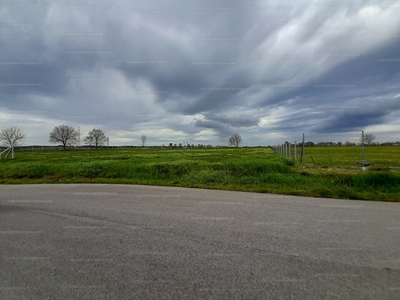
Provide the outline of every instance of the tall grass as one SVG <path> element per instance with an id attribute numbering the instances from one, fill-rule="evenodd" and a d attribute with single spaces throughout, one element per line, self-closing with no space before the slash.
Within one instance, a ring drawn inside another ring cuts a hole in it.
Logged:
<path id="1" fill-rule="evenodd" d="M 311 168 L 302 169 L 295 165 L 293 160 L 285 159 L 274 153 L 268 148 L 247 148 L 231 149 L 138 149 L 59 151 L 22 151 L 18 152 L 15 160 L 0 161 L 0 183 L 24 183 L 77 182 L 116 183 L 163 185 L 264 192 L 310 196 L 391 201 L 400 201 L 400 176 L 398 172 L 382 171 L 373 171 L 363 172 L 358 169 L 350 173 L 345 170 L 335 169 L 327 173 L 317 172 Z M 50 158 L 47 162 L 45 156 Z"/>

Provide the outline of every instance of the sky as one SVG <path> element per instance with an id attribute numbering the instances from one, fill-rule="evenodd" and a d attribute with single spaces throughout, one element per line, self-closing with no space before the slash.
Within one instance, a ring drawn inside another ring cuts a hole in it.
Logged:
<path id="1" fill-rule="evenodd" d="M 147 135 L 147 145 L 160 145 L 169 143 L 227 145 L 229 136 L 236 133 L 241 135 L 244 146 L 274 145 L 301 140 L 304 132 L 306 141 L 359 142 L 362 130 L 376 136 L 376 142 L 400 141 L 400 1 L 276 1 L 198 0 L 154 1 L 0 0 L 0 127 L 17 126 L 27 132 L 25 145 L 49 145 L 49 134 L 55 126 L 66 124 L 80 130 L 82 139 L 94 128 L 101 128 L 110 139 L 110 145 L 141 145 L 141 135 Z"/>

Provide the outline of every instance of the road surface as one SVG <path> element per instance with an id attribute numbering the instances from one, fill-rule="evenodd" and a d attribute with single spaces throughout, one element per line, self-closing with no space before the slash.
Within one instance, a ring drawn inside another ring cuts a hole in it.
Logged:
<path id="1" fill-rule="evenodd" d="M 0 299 L 317 299 L 400 299 L 400 204 L 346 200 L 323 199 L 278 195 L 152 186 L 71 184 L 67 185 L 0 185 Z"/>

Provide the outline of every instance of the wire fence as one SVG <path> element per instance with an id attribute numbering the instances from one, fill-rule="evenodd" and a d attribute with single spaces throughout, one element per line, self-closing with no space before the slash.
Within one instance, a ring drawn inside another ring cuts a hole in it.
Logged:
<path id="1" fill-rule="evenodd" d="M 291 142 L 287 142 L 278 145 L 272 146 L 273 151 L 278 154 L 288 159 L 293 159 L 296 163 L 298 162 L 304 166 L 306 166 L 306 156 L 305 139 L 305 135 L 303 134 L 302 142 L 299 144 L 297 144 L 297 141 Z"/>
<path id="2" fill-rule="evenodd" d="M 328 142 L 315 144 L 312 142 L 305 142 L 305 136 L 303 133 L 302 142 L 298 143 L 295 141 L 294 143 L 286 141 L 285 143 L 277 145 L 272 146 L 273 151 L 287 159 L 291 159 L 298 163 L 304 167 L 306 166 L 306 147 L 315 146 L 335 146 L 339 147 L 346 146 L 353 146 L 360 147 L 362 151 L 362 155 L 361 160 L 356 163 L 360 164 L 363 170 L 367 170 L 372 163 L 365 160 L 365 156 L 364 151 L 365 144 L 364 131 L 362 131 L 361 139 L 361 143 L 357 144 L 351 144 L 347 142 L 343 145 L 341 142 L 337 143 Z M 311 161 L 315 166 L 315 162 L 313 156 L 309 155 Z M 397 144 L 394 143 L 392 146 Z"/>

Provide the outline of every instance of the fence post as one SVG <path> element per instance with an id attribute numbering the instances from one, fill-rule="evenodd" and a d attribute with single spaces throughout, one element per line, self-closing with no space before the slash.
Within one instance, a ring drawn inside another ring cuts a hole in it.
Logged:
<path id="1" fill-rule="evenodd" d="M 303 132 L 303 137 L 302 152 L 302 159 L 303 167 L 307 166 L 306 165 L 306 160 L 305 145 L 305 136 Z"/>
<path id="2" fill-rule="evenodd" d="M 365 160 L 365 156 L 364 141 L 364 131 L 362 131 L 362 162 L 366 161 Z"/>
<path id="3" fill-rule="evenodd" d="M 297 141 L 295 141 L 294 146 L 294 159 L 296 163 L 297 160 Z"/>

